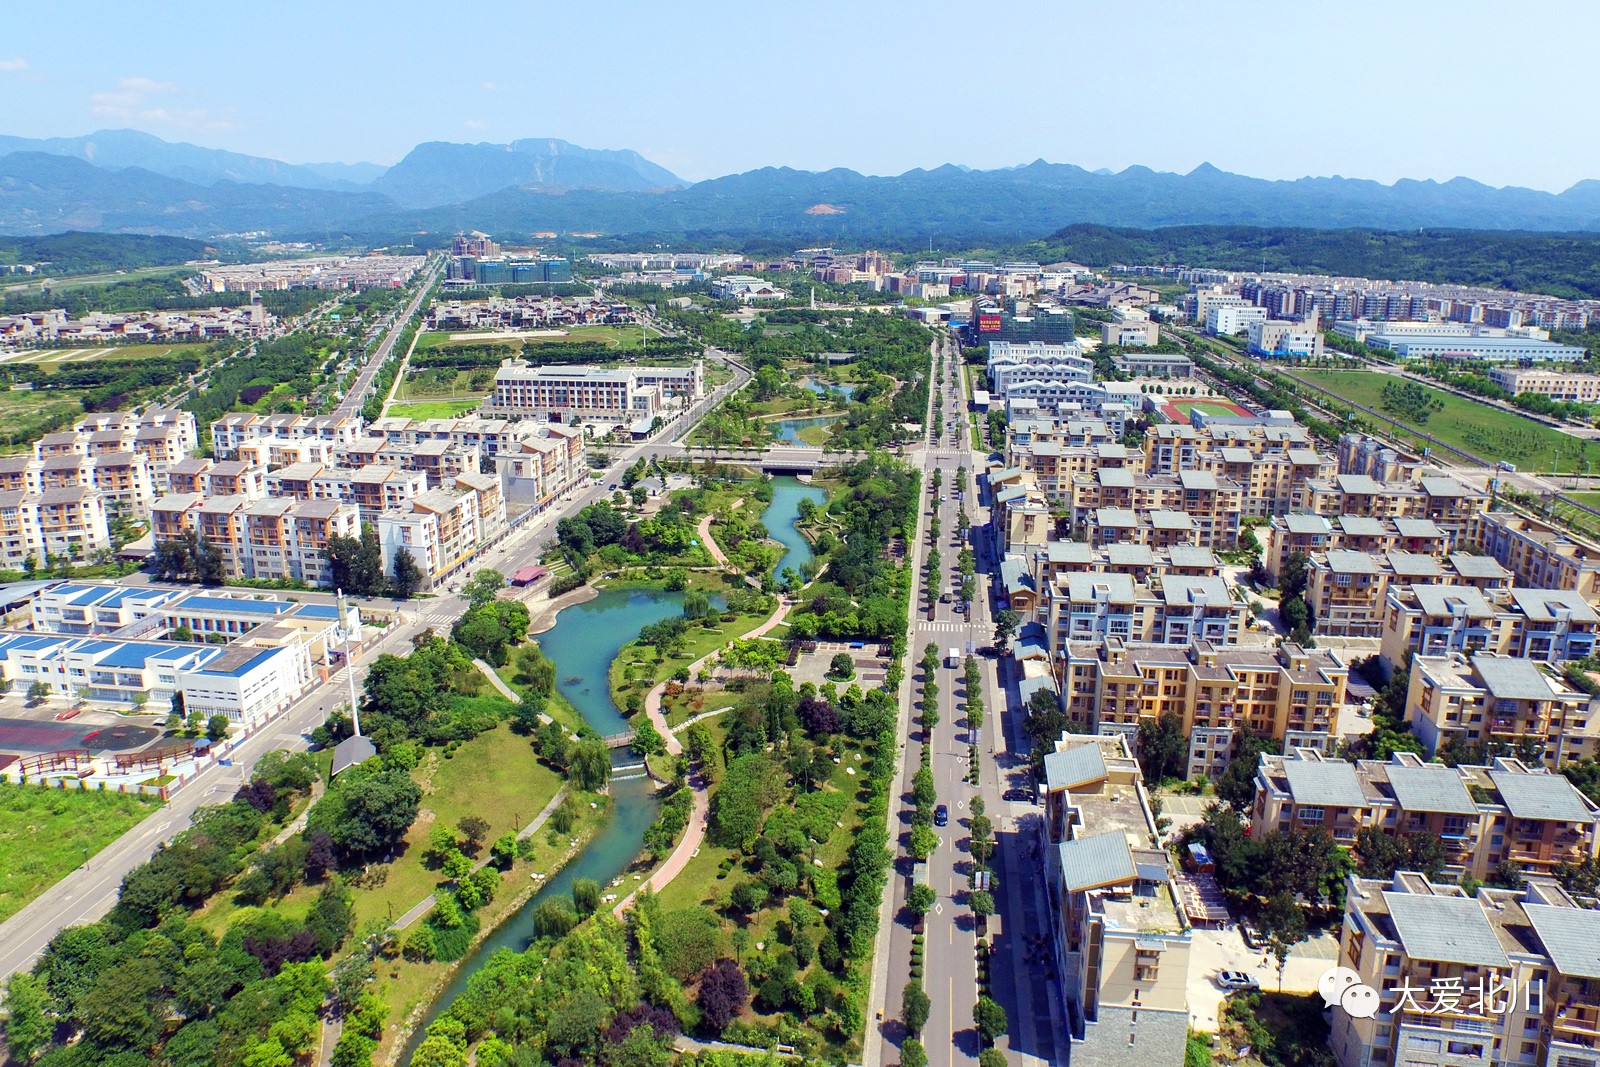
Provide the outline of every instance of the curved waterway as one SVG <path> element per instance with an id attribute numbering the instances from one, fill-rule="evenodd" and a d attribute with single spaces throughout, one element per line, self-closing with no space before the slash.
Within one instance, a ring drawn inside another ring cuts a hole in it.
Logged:
<path id="1" fill-rule="evenodd" d="M 645 625 L 682 613 L 683 593 L 655 590 L 606 589 L 592 600 L 560 610 L 553 628 L 536 638 L 545 654 L 555 664 L 558 688 L 597 733 L 607 735 L 626 732 L 630 726 L 610 697 L 608 671 L 621 649 Z M 464 957 L 455 974 L 418 1023 L 398 1062 L 407 1064 L 432 1021 L 465 989 L 471 976 L 496 951 L 505 948 L 523 952 L 534 940 L 533 912 L 547 898 L 569 896 L 574 880 L 587 877 L 621 896 L 633 888 L 629 883 L 611 890 L 609 886 L 642 852 L 644 833 L 657 817 L 658 803 L 653 782 L 643 774 L 612 779 L 612 815 L 594 838 L 515 913 Z M 787 476 L 773 478 L 774 496 L 761 517 L 772 537 L 786 547 L 776 573 L 781 575 L 784 567 L 799 568 L 813 557 L 811 545 L 796 528 L 801 498 L 824 503 L 828 493 Z M 638 758 L 625 748 L 615 758 L 622 763 L 636 763 Z"/>
<path id="2" fill-rule="evenodd" d="M 795 477 L 786 475 L 772 478 L 773 497 L 760 518 L 771 537 L 785 547 L 785 552 L 777 565 L 775 573 L 781 577 L 786 567 L 793 567 L 798 574 L 804 564 L 812 558 L 812 546 L 797 528 L 800 500 L 809 498 L 820 506 L 826 502 L 828 494 L 822 489 L 799 482 Z"/>
<path id="3" fill-rule="evenodd" d="M 799 436 L 800 432 L 808 428 L 827 425 L 840 420 L 843 415 L 831 415 L 779 420 L 770 423 L 776 443 L 810 448 Z"/>

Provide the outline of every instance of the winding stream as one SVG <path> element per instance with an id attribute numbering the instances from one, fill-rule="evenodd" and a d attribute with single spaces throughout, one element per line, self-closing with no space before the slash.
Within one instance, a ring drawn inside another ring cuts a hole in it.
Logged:
<path id="1" fill-rule="evenodd" d="M 545 654 L 555 663 L 558 688 L 596 732 L 607 735 L 625 732 L 630 727 L 610 696 L 607 671 L 624 644 L 634 639 L 643 626 L 682 612 L 684 593 L 653 590 L 606 589 L 590 601 L 561 609 L 553 628 L 536 637 Z M 569 896 L 574 880 L 587 877 L 607 888 L 641 852 L 644 834 L 656 817 L 658 806 L 653 782 L 644 774 L 614 778 L 610 790 L 613 803 L 612 815 L 589 844 L 516 912 L 464 957 L 452 978 L 419 1021 L 397 1063 L 407 1063 L 432 1022 L 465 989 L 470 978 L 489 956 L 503 947 L 523 952 L 534 939 L 533 912 L 547 898 Z M 811 558 L 810 545 L 795 527 L 800 499 L 808 497 L 822 503 L 828 494 L 788 476 L 774 479 L 774 497 L 761 517 L 773 537 L 787 548 L 778 567 L 798 567 Z M 622 749 L 613 759 L 624 764 L 638 761 L 630 750 Z M 633 886 L 624 884 L 613 891 L 626 894 Z"/>

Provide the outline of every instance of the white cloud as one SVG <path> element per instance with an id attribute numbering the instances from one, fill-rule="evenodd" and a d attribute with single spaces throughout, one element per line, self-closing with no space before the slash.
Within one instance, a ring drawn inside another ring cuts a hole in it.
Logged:
<path id="1" fill-rule="evenodd" d="M 482 130 L 487 128 L 489 124 L 485 121 L 476 119 L 469 119 L 464 122 L 465 127 L 472 130 Z"/>
<path id="2" fill-rule="evenodd" d="M 0 72 L 22 72 L 29 69 L 29 65 L 25 59 L 19 58 L 0 60 Z"/>
<path id="3" fill-rule="evenodd" d="M 137 117 L 144 122 L 178 129 L 198 131 L 235 131 L 243 128 L 241 124 L 228 117 L 216 114 L 206 109 L 179 109 L 156 108 L 140 111 Z"/>
<path id="4" fill-rule="evenodd" d="M 489 80 L 485 80 L 481 82 L 481 87 L 485 90 L 490 91 L 494 91 L 499 88 L 496 82 Z"/>
<path id="5" fill-rule="evenodd" d="M 139 76 L 119 78 L 116 90 L 92 93 L 90 99 L 92 113 L 100 117 L 121 120 L 133 118 L 136 110 L 152 96 L 167 94 L 176 90 L 177 86 L 172 83 Z"/>

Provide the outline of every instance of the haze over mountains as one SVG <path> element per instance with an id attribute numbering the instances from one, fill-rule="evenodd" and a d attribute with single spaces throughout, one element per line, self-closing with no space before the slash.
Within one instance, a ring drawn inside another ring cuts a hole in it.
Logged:
<path id="1" fill-rule="evenodd" d="M 631 150 L 593 150 L 556 139 L 525 139 L 506 144 L 421 143 L 392 168 L 366 163 L 296 164 L 165 140 L 136 131 L 115 129 L 78 137 L 35 139 L 0 136 L 0 233 L 35 234 L 77 229 L 198 236 L 263 229 L 283 238 L 347 235 L 387 241 L 414 233 L 476 228 L 507 235 L 544 231 L 689 237 L 785 236 L 803 239 L 917 242 L 935 238 L 941 246 L 1025 239 L 1083 221 L 1130 228 L 1199 224 L 1410 229 L 1425 227 L 1557 231 L 1600 230 L 1600 181 L 1586 180 L 1559 194 L 1519 188 L 1493 188 L 1461 177 L 1447 182 L 1401 180 L 1393 185 L 1337 177 L 1271 181 L 1230 174 L 1206 164 L 1182 176 L 1134 166 L 1117 173 L 1044 162 L 986 172 L 953 165 L 878 178 L 843 169 L 815 172 L 767 168 L 690 184 Z"/>

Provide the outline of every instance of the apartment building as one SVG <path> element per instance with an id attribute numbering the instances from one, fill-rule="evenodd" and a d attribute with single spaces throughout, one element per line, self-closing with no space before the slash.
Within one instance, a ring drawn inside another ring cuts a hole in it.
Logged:
<path id="1" fill-rule="evenodd" d="M 1473 584 L 1494 586 L 1497 575 L 1501 586 L 1510 586 L 1510 574 L 1489 557 L 1453 552 L 1456 536 L 1429 519 L 1407 518 L 1393 519 L 1354 515 L 1326 516 L 1308 513 L 1273 514 L 1269 523 L 1270 547 L 1263 557 L 1264 568 L 1276 578 L 1289 557 L 1297 553 L 1307 556 L 1339 550 L 1376 554 L 1399 551 L 1441 558 L 1449 556 L 1454 568 L 1471 572 Z"/>
<path id="2" fill-rule="evenodd" d="M 1073 524 L 1090 529 L 1090 542 L 1099 544 L 1115 537 L 1106 523 L 1125 519 L 1121 512 L 1133 512 L 1147 517 L 1157 536 L 1162 532 L 1163 513 L 1181 513 L 1187 516 L 1188 542 L 1205 547 L 1230 548 L 1238 539 L 1244 487 L 1234 479 L 1201 470 L 1184 470 L 1175 475 L 1157 474 L 1138 475 L 1128 468 L 1104 468 L 1073 477 L 1070 504 Z"/>
<path id="3" fill-rule="evenodd" d="M 358 538 L 362 532 L 358 507 L 334 500 L 268 497 L 248 504 L 243 513 L 248 553 L 244 557 L 244 578 L 301 580 L 311 585 L 327 585 L 329 568 L 323 553 L 330 537 Z"/>
<path id="4" fill-rule="evenodd" d="M 1307 429 L 1296 424 L 1280 425 L 1254 421 L 1247 423 L 1209 423 L 1202 427 L 1158 423 L 1147 431 L 1144 449 L 1147 473 L 1176 475 L 1189 470 L 1204 471 L 1239 484 L 1241 491 L 1240 507 L 1243 517 L 1265 518 L 1290 512 L 1299 491 L 1309 482 L 1329 478 L 1334 472 L 1334 463 L 1316 451 Z"/>
<path id="5" fill-rule="evenodd" d="M 211 425 L 213 453 L 222 458 L 232 458 L 249 444 L 263 442 L 274 442 L 280 445 L 293 442 L 319 442 L 328 447 L 304 451 L 304 458 L 327 462 L 332 448 L 349 444 L 361 435 L 363 423 L 359 416 L 310 416 L 293 414 L 261 415 L 246 413 L 237 413 L 224 416 Z M 266 463 L 269 468 L 300 460 L 289 459 Z M 298 451 L 288 450 L 285 455 L 302 455 Z"/>
<path id="6" fill-rule="evenodd" d="M 173 465 L 169 472 L 169 492 L 175 494 L 198 494 L 204 496 L 243 496 L 253 501 L 266 495 L 266 467 L 235 461 L 219 461 L 207 458 L 190 458 Z"/>
<path id="7" fill-rule="evenodd" d="M 34 443 L 34 458 L 40 461 L 75 455 L 94 458 L 131 453 L 143 458 L 151 483 L 150 500 L 156 494 L 168 491 L 168 473 L 171 467 L 198 450 L 197 425 L 191 412 L 151 407 L 142 412 L 109 412 L 92 414 L 79 421 L 72 430 L 48 434 Z"/>
<path id="8" fill-rule="evenodd" d="M 1075 642 L 1094 642 L 1113 636 L 1131 642 L 1186 645 L 1192 640 L 1207 640 L 1219 645 L 1236 643 L 1245 623 L 1245 605 L 1231 597 L 1227 583 L 1222 577 L 1169 575 L 1137 581 L 1127 573 L 1075 571 L 1061 574 L 1039 587 L 1038 617 L 1047 632 L 1052 658 Z"/>
<path id="9" fill-rule="evenodd" d="M 1600 402 L 1600 375 L 1542 370 L 1520 367 L 1496 367 L 1488 370 L 1487 375 L 1494 383 L 1514 395 L 1530 393 L 1558 400 L 1591 404 Z"/>
<path id="10" fill-rule="evenodd" d="M 1479 651 L 1558 666 L 1593 654 L 1600 637 L 1600 614 L 1581 596 L 1570 590 L 1550 590 L 1515 587 L 1485 592 L 1473 586 L 1416 584 L 1391 586 L 1387 593 L 1382 632 L 1381 658 L 1390 667 L 1403 663 L 1406 653 L 1435 657 Z"/>
<path id="11" fill-rule="evenodd" d="M 1541 588 L 1574 590 L 1592 603 L 1600 600 L 1600 548 L 1552 526 L 1515 513 L 1482 511 L 1474 515 L 1464 531 L 1464 538 L 1474 550 L 1490 556 L 1511 572 L 1517 585 Z"/>
<path id="12" fill-rule="evenodd" d="M 0 564 L 9 569 L 22 569 L 30 562 L 41 564 L 52 558 L 88 559 L 95 553 L 112 547 L 105 501 L 97 491 L 79 485 L 39 491 L 0 490 Z"/>
<path id="13" fill-rule="evenodd" d="M 1047 343 L 1040 341 L 1016 342 L 996 340 L 989 342 L 986 366 L 991 392 L 1004 396 L 1011 383 L 1019 381 L 1068 381 L 1091 382 L 1094 377 L 1094 362 L 1082 354 L 1081 347 L 1075 343 Z"/>
<path id="14" fill-rule="evenodd" d="M 1490 764 L 1450 766 L 1423 761 L 1416 753 L 1396 753 L 1388 760 L 1344 761 L 1313 750 L 1289 750 L 1284 755 L 1263 754 L 1256 779 L 1251 815 L 1252 833 L 1257 836 L 1294 829 L 1323 828 L 1341 845 L 1353 846 L 1361 829 L 1375 828 L 1406 836 L 1425 834 L 1439 838 L 1445 857 L 1445 873 L 1454 878 L 1490 879 L 1502 863 L 1511 863 L 1528 875 L 1548 875 L 1561 863 L 1580 863 L 1600 854 L 1600 810 L 1564 776 L 1508 758 L 1495 758 Z"/>
<path id="15" fill-rule="evenodd" d="M 1545 763 L 1552 767 L 1580 758 L 1593 757 L 1600 748 L 1600 711 L 1591 711 L 1589 695 L 1571 688 L 1550 670 L 1532 660 L 1478 652 L 1469 657 L 1460 653 L 1412 658 L 1406 717 L 1430 759 L 1448 744 L 1459 748 L 1487 743 L 1505 744 L 1513 751 L 1530 745 L 1539 750 Z"/>
<path id="16" fill-rule="evenodd" d="M 24 455 L 0 458 L 0 489 L 35 494 L 51 490 L 80 487 L 93 490 L 105 504 L 108 514 L 142 516 L 148 514 L 157 492 L 147 456 L 133 451 L 93 452 L 60 452 L 41 459 Z"/>
<path id="17" fill-rule="evenodd" d="M 1403 481 L 1379 481 L 1368 474 L 1341 473 L 1330 479 L 1309 480 L 1295 493 L 1293 511 L 1329 516 L 1356 515 L 1378 518 L 1429 518 L 1442 528 L 1459 534 L 1467 530 L 1488 507 L 1488 492 L 1467 487 L 1449 476 L 1423 473 L 1414 483 Z"/>
<path id="18" fill-rule="evenodd" d="M 1398 872 L 1390 879 L 1349 879 L 1337 963 L 1350 968 L 1382 997 L 1378 1013 L 1367 1019 L 1334 1009 L 1328 1043 L 1340 1067 L 1460 1067 L 1471 1064 L 1501 1064 L 1534 1067 L 1597 1067 L 1600 1063 L 1600 963 L 1594 947 L 1600 943 L 1600 912 L 1580 905 L 1551 879 L 1535 878 L 1517 890 L 1479 887 L 1473 896 L 1457 885 L 1433 882 L 1418 873 Z"/>
<path id="19" fill-rule="evenodd" d="M 1075 573 L 1088 574 L 1110 573 L 1124 575 L 1137 583 L 1156 586 L 1166 577 L 1221 577 L 1222 565 L 1213 551 L 1198 546 L 1180 545 L 1158 550 L 1135 544 L 1113 544 L 1097 548 L 1087 543 L 1053 539 L 1042 545 L 1028 546 L 1002 558 L 1000 568 L 1001 586 L 1013 609 L 1030 620 L 1039 606 L 1038 591 Z"/>
<path id="20" fill-rule="evenodd" d="M 1046 845 L 1043 852 L 1056 967 L 1063 976 L 1064 1009 L 1071 1037 L 1071 1058 L 1076 1067 L 1119 1067 L 1132 1055 L 1151 1063 L 1177 1064 L 1182 1059 L 1188 1028 L 1187 988 L 1192 930 L 1183 910 L 1169 853 L 1159 847 L 1155 818 L 1137 765 L 1124 738 L 1068 736 L 1046 758 Z"/>
<path id="21" fill-rule="evenodd" d="M 1328 750 L 1336 739 L 1337 715 L 1345 700 L 1348 667 L 1330 650 L 1308 650 L 1289 642 L 1276 649 L 1221 646 L 1200 639 L 1184 646 L 1131 643 L 1110 635 L 1100 642 L 1072 642 L 1062 648 L 1062 704 L 1068 720 L 1093 733 L 1117 733 L 1136 738 L 1140 720 L 1176 714 L 1191 745 L 1185 777 L 1220 774 L 1232 756 L 1239 731 L 1283 740 L 1286 746 Z"/>
<path id="22" fill-rule="evenodd" d="M 409 552 L 424 575 L 424 588 L 430 589 L 460 570 L 483 543 L 507 529 L 504 500 L 497 478 L 463 475 L 448 489 L 431 490 L 416 497 L 408 507 L 387 511 L 376 516 L 376 527 L 386 570 L 392 572 L 396 555 L 402 550 Z"/>

